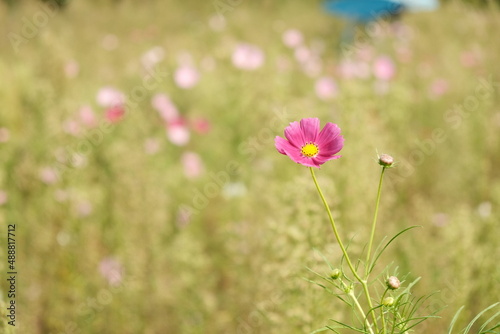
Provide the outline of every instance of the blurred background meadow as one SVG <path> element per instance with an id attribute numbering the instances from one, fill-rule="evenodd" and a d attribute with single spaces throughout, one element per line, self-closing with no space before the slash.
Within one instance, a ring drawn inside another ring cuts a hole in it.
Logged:
<path id="1" fill-rule="evenodd" d="M 437 292 L 426 304 L 423 312 L 441 315 L 414 329 L 416 333 L 445 333 L 456 310 L 466 305 L 456 327 L 461 328 L 484 308 L 500 300 L 499 283 L 500 128 L 500 9 L 497 2 L 446 1 L 435 11 L 403 14 L 398 20 L 380 21 L 356 29 L 350 41 L 343 41 L 348 23 L 323 11 L 321 2 L 226 0 L 204 1 L 69 1 L 60 9 L 54 2 L 24 1 L 0 1 L 0 127 L 1 333 L 309 333 L 332 322 L 328 319 L 351 321 L 341 302 L 304 278 L 316 280 L 307 267 L 324 274 L 329 271 L 320 254 L 338 264 L 340 252 L 307 169 L 275 151 L 274 140 L 290 122 L 313 116 L 339 125 L 346 140 L 341 159 L 323 165 L 317 174 L 344 237 L 350 239 L 350 251 L 360 255 L 369 235 L 378 179 L 377 153 L 391 153 L 399 165 L 386 173 L 376 237 L 378 241 L 414 224 L 423 226 L 400 237 L 382 257 L 379 272 L 388 264 L 409 282 L 422 276 L 414 291 L 416 296 Z M 16 224 L 17 316 L 15 328 L 7 324 L 7 224 Z"/>

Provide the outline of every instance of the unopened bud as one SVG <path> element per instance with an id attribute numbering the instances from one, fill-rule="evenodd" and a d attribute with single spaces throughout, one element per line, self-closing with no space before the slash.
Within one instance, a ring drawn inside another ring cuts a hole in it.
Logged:
<path id="1" fill-rule="evenodd" d="M 392 290 L 395 290 L 399 288 L 401 284 L 399 280 L 396 276 L 391 276 L 387 279 L 386 283 L 387 287 Z"/>
<path id="2" fill-rule="evenodd" d="M 387 154 L 381 154 L 379 157 L 379 164 L 384 167 L 392 167 L 394 163 L 394 158 L 391 156 Z"/>
<path id="3" fill-rule="evenodd" d="M 341 275 L 341 270 L 337 268 L 338 269 L 334 269 L 330 274 L 330 278 L 333 280 L 334 280 L 338 279 Z"/>
<path id="4" fill-rule="evenodd" d="M 393 297 L 385 297 L 382 301 L 382 305 L 388 307 L 393 306 L 395 301 Z"/>

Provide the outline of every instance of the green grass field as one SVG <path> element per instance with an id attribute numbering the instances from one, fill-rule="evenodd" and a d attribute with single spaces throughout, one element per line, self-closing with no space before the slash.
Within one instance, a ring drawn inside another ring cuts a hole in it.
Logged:
<path id="1" fill-rule="evenodd" d="M 421 225 L 398 239 L 381 258 L 378 273 L 388 264 L 406 278 L 406 282 L 422 277 L 414 289 L 416 296 L 436 292 L 421 311 L 440 315 L 415 328 L 415 333 L 445 334 L 454 314 L 464 304 L 455 333 L 483 309 L 499 301 L 500 133 L 500 8 L 492 4 L 478 8 L 451 0 L 433 12 L 409 13 L 394 23 L 380 22 L 358 30 L 351 44 L 340 44 L 345 22 L 322 12 L 320 2 L 232 1 L 134 1 L 92 3 L 74 0 L 63 11 L 30 0 L 12 8 L 0 3 L 0 187 L 0 315 L 0 333 L 36 334 L 276 333 L 309 333 L 335 320 L 353 320 L 340 301 L 304 279 L 316 280 L 308 267 L 324 274 L 327 270 L 320 253 L 336 264 L 341 256 L 307 169 L 275 151 L 274 140 L 290 122 L 313 116 L 339 125 L 346 140 L 341 159 L 326 163 L 317 173 L 342 234 L 354 256 L 362 253 L 369 233 L 378 181 L 377 153 L 390 153 L 399 164 L 388 172 L 382 193 L 376 242 L 411 225 Z M 17 273 L 15 289 L 16 327 L 9 325 L 9 274 L 11 264 Z M 16 259 L 8 264 L 7 227 L 15 224 Z M 303 41 L 295 48 L 285 45 L 283 35 L 292 28 L 300 32 Z M 121 91 L 120 107 L 109 107 L 109 94 L 115 96 Z M 239 58 L 233 53 L 243 42 L 252 46 Z M 385 78 L 373 72 L 377 64 L 390 73 Z"/>

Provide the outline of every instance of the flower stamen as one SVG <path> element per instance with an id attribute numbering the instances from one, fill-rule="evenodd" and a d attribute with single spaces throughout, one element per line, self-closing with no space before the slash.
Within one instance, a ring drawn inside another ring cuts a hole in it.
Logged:
<path id="1" fill-rule="evenodd" d="M 311 158 L 311 157 L 315 157 L 319 152 L 319 148 L 316 144 L 312 143 L 307 143 L 301 148 L 301 152 L 303 156 Z"/>

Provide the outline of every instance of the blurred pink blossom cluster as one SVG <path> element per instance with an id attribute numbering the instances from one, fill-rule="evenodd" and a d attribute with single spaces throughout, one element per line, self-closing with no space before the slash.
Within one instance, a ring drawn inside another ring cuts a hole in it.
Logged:
<path id="1" fill-rule="evenodd" d="M 246 43 L 239 43 L 236 47 L 232 55 L 232 62 L 234 66 L 240 69 L 247 70 L 251 71 L 260 68 L 263 64 L 265 59 L 264 52 L 257 46 L 252 44 Z"/>
<path id="2" fill-rule="evenodd" d="M 99 270 L 104 279 L 108 282 L 109 285 L 113 286 L 117 286 L 122 282 L 124 274 L 123 266 L 119 261 L 112 257 L 106 257 L 100 261 L 99 266 Z"/>

